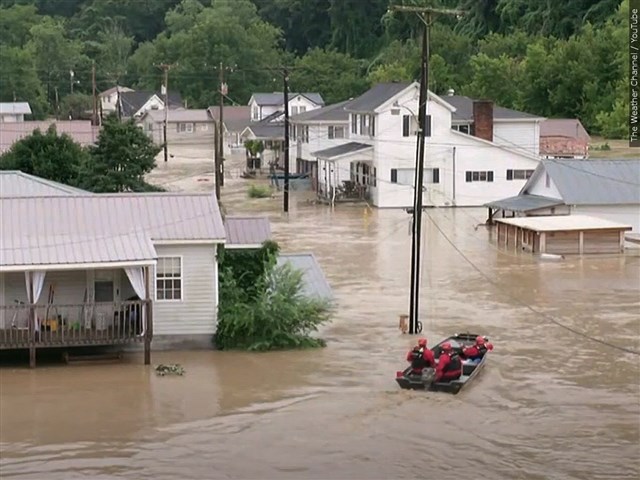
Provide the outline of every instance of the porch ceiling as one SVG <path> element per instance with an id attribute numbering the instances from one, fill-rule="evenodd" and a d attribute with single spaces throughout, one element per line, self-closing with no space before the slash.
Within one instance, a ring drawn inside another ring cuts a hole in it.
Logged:
<path id="1" fill-rule="evenodd" d="M 311 153 L 318 158 L 324 160 L 335 160 L 341 158 L 358 154 L 362 157 L 362 161 L 367 161 L 372 160 L 372 155 L 373 147 L 372 145 L 356 142 L 351 142 L 333 147 Z"/>
<path id="2" fill-rule="evenodd" d="M 566 203 L 562 200 L 548 197 L 526 194 L 513 197 L 511 197 L 487 203 L 483 206 L 504 210 L 518 212 L 528 212 L 540 209 L 553 207 L 563 205 Z"/>

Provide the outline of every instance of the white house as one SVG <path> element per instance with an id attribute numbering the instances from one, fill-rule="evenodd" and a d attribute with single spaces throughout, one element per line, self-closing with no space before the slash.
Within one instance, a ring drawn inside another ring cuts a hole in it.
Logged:
<path id="1" fill-rule="evenodd" d="M 215 122 L 207 109 L 169 109 L 167 117 L 167 141 L 172 145 L 205 146 L 213 148 L 215 143 Z M 164 141 L 164 130 L 165 110 L 148 110 L 136 121 L 157 145 L 162 145 Z"/>
<path id="2" fill-rule="evenodd" d="M 106 114 L 117 111 L 118 97 L 118 92 L 133 92 L 134 90 L 128 87 L 118 86 L 107 89 L 99 94 L 99 98 L 101 103 L 101 107 L 103 114 Z"/>
<path id="3" fill-rule="evenodd" d="M 485 101 L 472 101 L 473 121 L 469 133 L 464 133 L 454 125 L 454 115 L 457 109 L 444 98 L 429 92 L 427 107 L 428 122 L 425 146 L 424 206 L 476 206 L 511 195 L 517 194 L 539 163 L 537 148 L 520 148 L 519 143 L 526 135 L 528 147 L 538 139 L 540 117 L 530 118 L 525 122 L 521 119 L 525 114 L 512 114 L 516 118 L 511 124 L 505 114 L 501 116 L 500 143 L 495 140 L 495 115 L 492 103 Z M 413 204 L 419 83 L 380 83 L 343 107 L 349 113 L 350 141 L 337 150 L 315 152 L 320 161 L 328 162 L 325 167 L 318 164 L 319 183 L 323 181 L 322 168 L 328 168 L 327 183 L 322 190 L 334 197 L 348 186 L 352 190 L 366 190 L 366 195 L 376 207 L 409 207 Z M 525 135 L 523 125 L 528 125 L 530 132 Z"/>
<path id="4" fill-rule="evenodd" d="M 566 160 L 548 159 L 542 161 L 517 196 L 496 200 L 485 204 L 489 209 L 489 219 L 526 216 L 561 215 L 571 214 L 594 217 L 631 226 L 634 234 L 640 233 L 640 159 L 611 160 L 607 159 L 587 160 Z"/>
<path id="5" fill-rule="evenodd" d="M 271 93 L 254 93 L 251 97 L 248 103 L 251 109 L 251 121 L 255 122 L 260 121 L 277 112 L 284 112 L 284 95 L 281 91 Z M 289 115 L 291 116 L 324 106 L 324 101 L 319 93 L 289 93 Z"/>
<path id="6" fill-rule="evenodd" d="M 165 108 L 164 99 L 164 95 L 159 92 L 145 91 L 131 91 L 127 92 L 119 92 L 118 108 L 121 108 L 121 114 L 123 119 L 135 118 L 139 118 L 148 111 L 153 110 L 162 110 Z M 175 92 L 169 92 L 168 97 L 169 109 L 174 109 L 183 108 L 183 102 L 179 93 Z"/>
<path id="7" fill-rule="evenodd" d="M 0 123 L 7 123 L 24 122 L 24 115 L 31 115 L 32 113 L 30 106 L 28 102 L 0 102 Z"/>

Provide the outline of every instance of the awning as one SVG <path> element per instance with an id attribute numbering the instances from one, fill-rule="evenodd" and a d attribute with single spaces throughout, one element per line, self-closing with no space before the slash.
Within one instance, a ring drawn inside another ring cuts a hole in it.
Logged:
<path id="1" fill-rule="evenodd" d="M 357 142 L 351 142 L 318 151 L 312 153 L 313 156 L 325 160 L 334 160 L 340 157 L 369 150 L 373 149 L 372 145 L 365 144 Z"/>
<path id="2" fill-rule="evenodd" d="M 484 206 L 495 209 L 499 209 L 507 211 L 520 212 L 524 213 L 541 209 L 564 205 L 562 200 L 548 197 L 525 194 L 495 201 L 484 204 Z"/>

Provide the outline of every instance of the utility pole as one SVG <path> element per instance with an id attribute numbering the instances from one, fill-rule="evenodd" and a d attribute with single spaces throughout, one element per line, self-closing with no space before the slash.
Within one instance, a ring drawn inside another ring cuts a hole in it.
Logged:
<path id="1" fill-rule="evenodd" d="M 71 70 L 69 71 L 70 77 L 70 94 L 73 94 L 74 92 L 74 78 L 75 74 L 73 70 Z"/>
<path id="2" fill-rule="evenodd" d="M 284 191 L 283 199 L 284 205 L 284 212 L 288 214 L 289 210 L 289 167 L 290 169 L 289 160 L 289 107 L 288 103 L 289 99 L 288 84 L 289 79 L 288 76 L 288 70 L 286 66 L 283 69 L 283 75 L 284 89 L 283 93 L 284 97 L 284 111 L 285 115 L 284 126 Z"/>
<path id="3" fill-rule="evenodd" d="M 92 120 L 92 124 L 97 126 L 98 122 L 98 117 L 97 98 L 96 83 L 96 79 L 95 60 L 92 63 L 92 97 L 93 101 Z"/>
<path id="4" fill-rule="evenodd" d="M 424 24 L 422 39 L 421 72 L 418 121 L 420 126 L 417 138 L 416 173 L 415 180 L 412 231 L 411 287 L 410 296 L 409 334 L 420 333 L 419 310 L 420 274 L 422 227 L 423 193 L 423 188 L 425 153 L 425 143 L 428 93 L 429 85 L 429 61 L 430 57 L 429 46 L 430 27 L 435 16 L 439 14 L 460 16 L 464 13 L 459 10 L 426 7 L 404 6 L 391 6 L 390 10 L 416 13 Z"/>
<path id="5" fill-rule="evenodd" d="M 220 186 L 224 186 L 224 96 L 228 93 L 228 88 L 224 81 L 224 72 L 223 63 L 220 61 L 219 68 L 219 120 L 218 125 L 219 129 L 218 138 L 218 143 L 219 155 L 217 156 L 218 162 L 216 172 L 216 180 L 219 176 L 219 182 Z"/>
<path id="6" fill-rule="evenodd" d="M 167 136 L 168 114 L 169 108 L 168 85 L 168 76 L 169 70 L 175 65 L 162 63 L 158 67 L 163 70 L 164 74 L 164 80 L 163 84 L 164 92 L 164 113 L 163 136 L 164 162 L 168 162 L 168 147 Z"/>

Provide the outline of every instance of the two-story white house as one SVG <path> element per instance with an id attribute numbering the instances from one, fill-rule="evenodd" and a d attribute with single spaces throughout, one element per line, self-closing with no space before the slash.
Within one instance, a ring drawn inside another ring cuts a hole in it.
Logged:
<path id="1" fill-rule="evenodd" d="M 283 92 L 274 92 L 272 93 L 254 93 L 251 97 L 248 103 L 251 110 L 251 121 L 256 123 L 277 112 L 284 112 L 284 96 Z M 289 107 L 289 115 L 292 116 L 319 108 L 326 104 L 319 93 L 289 93 L 288 99 Z"/>
<path id="2" fill-rule="evenodd" d="M 427 128 L 425 145 L 424 205 L 429 206 L 478 206 L 490 201 L 517 194 L 540 162 L 535 143 L 539 138 L 539 125 L 541 118 L 506 109 L 494 110 L 492 102 L 471 100 L 472 119 L 466 134 L 453 120 L 458 109 L 444 98 L 429 92 L 427 103 Z M 321 181 L 323 177 L 322 168 L 330 167 L 325 188 L 330 192 L 343 187 L 345 176 L 364 190 L 374 206 L 404 208 L 413 205 L 419 83 L 380 83 L 347 104 L 344 109 L 349 113 L 350 142 L 318 157 L 318 170 Z M 496 138 L 496 114 L 501 124 L 499 144 Z M 328 160 L 327 165 L 321 165 L 322 160 Z"/>
<path id="3" fill-rule="evenodd" d="M 118 100 L 119 92 L 130 92 L 135 91 L 129 87 L 119 86 L 115 86 L 104 91 L 99 94 L 100 103 L 103 115 L 107 115 L 110 113 L 117 111 Z"/>
<path id="4" fill-rule="evenodd" d="M 33 114 L 32 113 L 30 106 L 28 102 L 0 102 L 0 123 L 11 123 L 24 122 L 24 116 Z"/>

